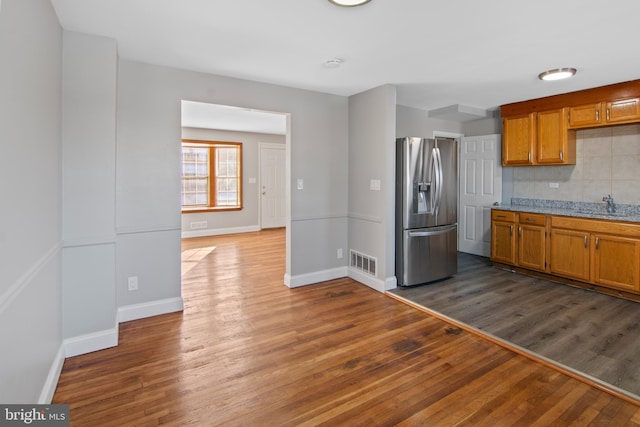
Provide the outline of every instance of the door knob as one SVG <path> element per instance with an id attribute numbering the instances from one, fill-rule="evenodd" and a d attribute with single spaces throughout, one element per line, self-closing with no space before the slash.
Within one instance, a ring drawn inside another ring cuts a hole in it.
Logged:
<path id="1" fill-rule="evenodd" d="M 266 191 L 264 191 L 263 190 L 262 195 L 266 195 Z"/>

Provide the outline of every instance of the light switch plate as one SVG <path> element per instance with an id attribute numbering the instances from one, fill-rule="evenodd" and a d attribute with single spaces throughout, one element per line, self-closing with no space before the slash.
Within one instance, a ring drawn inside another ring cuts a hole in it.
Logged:
<path id="1" fill-rule="evenodd" d="M 381 187 L 381 181 L 377 179 L 371 179 L 370 182 L 370 190 L 375 191 L 380 191 Z"/>
<path id="2" fill-rule="evenodd" d="M 302 190 L 304 187 L 304 183 L 303 179 L 297 179 L 297 188 L 298 190 Z"/>

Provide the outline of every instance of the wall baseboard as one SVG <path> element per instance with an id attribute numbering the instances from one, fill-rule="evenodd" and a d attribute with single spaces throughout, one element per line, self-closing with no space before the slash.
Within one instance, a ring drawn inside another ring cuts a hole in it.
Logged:
<path id="1" fill-rule="evenodd" d="M 175 312 L 183 310 L 184 306 L 182 297 L 175 297 L 177 298 L 172 298 L 125 306 L 118 308 L 118 320 L 120 323 L 158 315 Z"/>
<path id="2" fill-rule="evenodd" d="M 284 280 L 284 284 L 290 288 L 294 288 L 340 278 L 347 277 L 347 267 L 340 267 L 332 269 L 324 270 L 316 272 L 293 276 L 285 274 Z"/>
<path id="3" fill-rule="evenodd" d="M 63 343 L 65 351 L 65 357 L 72 357 L 77 355 L 84 354 L 108 348 L 118 346 L 118 341 L 119 329 L 117 323 L 114 328 L 79 336 L 65 339 Z"/>
<path id="4" fill-rule="evenodd" d="M 387 277 L 387 279 L 385 281 L 385 291 L 386 291 L 398 288 L 397 282 L 397 278 L 394 276 L 390 276 L 392 277 Z"/>
<path id="5" fill-rule="evenodd" d="M 183 238 L 203 237 L 210 236 L 241 233 L 254 232 L 260 231 L 261 229 L 259 225 L 253 225 L 255 226 L 236 227 L 228 228 L 212 229 L 192 230 L 186 231 L 182 231 L 181 236 Z"/>
<path id="6" fill-rule="evenodd" d="M 50 404 L 53 398 L 64 363 L 65 359 L 65 346 L 62 342 L 53 360 L 48 374 L 38 399 L 38 404 Z"/>
<path id="7" fill-rule="evenodd" d="M 385 280 L 381 280 L 364 273 L 354 268 L 348 268 L 348 277 L 361 283 L 375 290 L 383 293 L 387 290 L 392 288 L 388 288 L 389 284 L 389 279 Z"/>

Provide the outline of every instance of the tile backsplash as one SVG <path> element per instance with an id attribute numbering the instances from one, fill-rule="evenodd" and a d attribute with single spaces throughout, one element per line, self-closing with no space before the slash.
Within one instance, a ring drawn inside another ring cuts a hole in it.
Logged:
<path id="1" fill-rule="evenodd" d="M 616 203 L 640 205 L 640 124 L 634 124 L 581 130 L 576 132 L 576 165 L 556 166 L 513 167 L 513 197 L 522 198 L 560 200 L 584 202 L 601 202 L 604 195 L 611 194 Z"/>

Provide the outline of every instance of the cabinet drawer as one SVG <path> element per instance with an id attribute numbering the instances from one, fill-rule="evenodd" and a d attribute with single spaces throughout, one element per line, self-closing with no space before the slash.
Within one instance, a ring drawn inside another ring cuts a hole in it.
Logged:
<path id="1" fill-rule="evenodd" d="M 492 210 L 492 220 L 502 221 L 506 221 L 515 222 L 516 220 L 516 212 L 507 211 L 499 210 Z"/>
<path id="2" fill-rule="evenodd" d="M 541 214 L 525 213 L 520 212 L 522 213 L 519 213 L 519 223 L 522 224 L 540 225 L 544 226 L 545 224 L 545 215 Z"/>
<path id="3" fill-rule="evenodd" d="M 551 216 L 551 227 L 589 232 L 594 232 L 610 234 L 615 234 L 628 237 L 640 238 L 640 224 L 620 222 L 610 220 L 582 219 L 573 217 L 555 216 Z"/>

